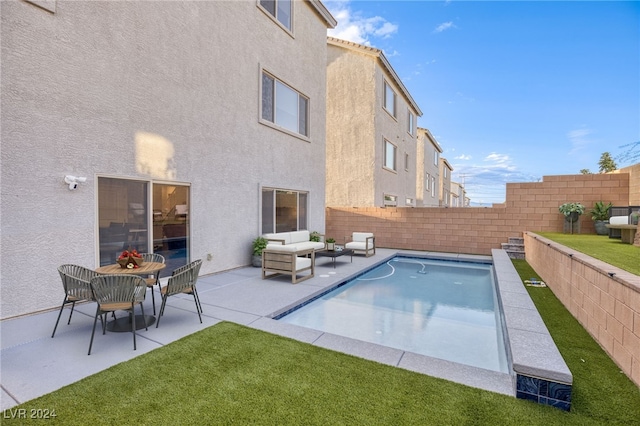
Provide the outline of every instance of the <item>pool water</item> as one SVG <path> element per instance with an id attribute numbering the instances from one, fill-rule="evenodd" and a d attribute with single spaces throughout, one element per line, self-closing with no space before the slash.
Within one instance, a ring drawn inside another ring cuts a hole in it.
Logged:
<path id="1" fill-rule="evenodd" d="M 508 364 L 491 264 L 407 257 L 395 257 L 279 319 L 281 321 L 346 337 L 499 372 L 508 372 Z"/>

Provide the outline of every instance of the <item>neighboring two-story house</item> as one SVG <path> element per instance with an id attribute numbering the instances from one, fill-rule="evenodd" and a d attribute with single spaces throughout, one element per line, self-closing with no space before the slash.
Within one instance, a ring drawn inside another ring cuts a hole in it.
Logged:
<path id="1" fill-rule="evenodd" d="M 440 161 L 440 156 L 443 151 L 439 144 L 428 129 L 419 127 L 417 129 L 417 163 L 416 186 L 418 202 L 418 206 L 429 207 L 439 207 L 440 181 L 440 173 L 439 169 Z"/>
<path id="2" fill-rule="evenodd" d="M 440 157 L 439 164 L 440 178 L 441 176 L 440 183 L 439 195 L 440 199 L 439 201 L 441 207 L 452 207 L 451 199 L 452 201 L 451 190 L 451 175 L 453 168 L 446 158 Z"/>
<path id="3" fill-rule="evenodd" d="M 327 112 L 326 205 L 331 206 L 416 206 L 417 146 L 416 132 L 417 117 L 423 114 L 381 50 L 347 41 L 328 37 L 327 42 Z"/>
<path id="4" fill-rule="evenodd" d="M 87 2 L 40 0 L 0 2 L 2 59 L 1 246 L 1 317 L 5 318 L 59 306 L 62 293 L 57 267 L 67 262 L 93 268 L 114 261 L 119 251 L 130 246 L 142 251 L 154 251 L 165 255 L 170 275 L 172 266 L 203 258 L 202 275 L 250 264 L 252 239 L 265 232 L 301 229 L 323 230 L 325 225 L 325 167 L 327 30 L 337 23 L 319 0 L 293 1 L 282 0 L 177 2 Z M 401 89 L 391 77 L 387 78 L 401 98 Z"/>

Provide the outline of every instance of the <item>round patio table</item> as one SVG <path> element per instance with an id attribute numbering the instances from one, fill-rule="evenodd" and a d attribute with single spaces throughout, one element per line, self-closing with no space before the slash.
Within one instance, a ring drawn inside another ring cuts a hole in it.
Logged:
<path id="1" fill-rule="evenodd" d="M 102 266 L 96 269 L 96 272 L 100 274 L 121 274 L 144 275 L 154 274 L 166 268 L 166 264 L 159 262 L 145 262 L 137 268 L 123 268 L 118 264 L 114 264 Z M 117 318 L 107 323 L 106 327 L 108 331 L 119 332 L 130 332 L 132 320 L 130 315 L 126 317 Z M 136 315 L 136 331 L 154 324 L 157 319 L 152 315 L 142 315 Z"/>

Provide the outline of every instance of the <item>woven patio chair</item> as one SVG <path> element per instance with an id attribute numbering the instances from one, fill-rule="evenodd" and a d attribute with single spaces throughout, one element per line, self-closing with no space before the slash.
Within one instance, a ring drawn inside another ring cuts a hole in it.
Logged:
<path id="1" fill-rule="evenodd" d="M 71 304 L 71 309 L 68 321 L 70 323 L 76 302 L 93 300 L 93 297 L 90 285 L 90 280 L 98 274 L 94 271 L 78 265 L 68 264 L 64 264 L 57 268 L 62 281 L 65 294 L 51 337 L 55 336 L 56 331 L 63 309 L 67 304 Z"/>
<path id="2" fill-rule="evenodd" d="M 181 267 L 175 269 L 172 273 L 173 276 L 187 269 L 191 269 L 192 275 L 191 279 L 192 281 L 192 286 L 185 289 L 184 293 L 189 294 L 193 294 L 196 300 L 198 307 L 200 313 L 203 313 L 202 307 L 200 301 L 197 291 L 196 285 L 202 261 L 203 260 L 199 259 Z"/>
<path id="3" fill-rule="evenodd" d="M 155 298 L 153 290 L 153 286 L 157 284 L 159 292 L 161 289 L 161 285 L 159 279 L 159 270 L 155 275 L 151 275 L 145 278 L 146 283 L 148 288 L 151 288 L 153 311 L 154 316 L 156 313 L 155 302 Z M 162 255 L 154 253 L 142 253 L 142 255 L 144 262 L 150 262 L 165 263 L 165 259 Z"/>
<path id="4" fill-rule="evenodd" d="M 164 313 L 168 297 L 179 294 L 189 294 L 193 296 L 196 309 L 199 317 L 200 323 L 202 323 L 201 313 L 201 309 L 199 305 L 199 301 L 195 287 L 195 283 L 197 279 L 197 274 L 200 268 L 201 260 L 200 260 L 180 268 L 178 272 L 174 272 L 169 279 L 167 286 L 163 287 L 161 291 L 162 297 L 162 302 L 156 325 L 156 329 L 159 325 L 160 320 Z"/>
<path id="5" fill-rule="evenodd" d="M 144 279 L 136 275 L 114 274 L 112 275 L 99 275 L 93 278 L 90 283 L 95 299 L 98 305 L 96 311 L 88 354 L 90 356 L 98 316 L 118 310 L 125 310 L 130 312 L 132 327 L 134 350 L 136 350 L 136 316 L 134 311 L 136 305 L 140 305 L 143 318 L 144 312 L 143 302 L 145 297 L 147 286 Z M 104 321 L 102 326 L 103 330 L 103 336 L 106 332 L 106 321 Z M 145 329 L 148 329 L 145 322 Z"/>

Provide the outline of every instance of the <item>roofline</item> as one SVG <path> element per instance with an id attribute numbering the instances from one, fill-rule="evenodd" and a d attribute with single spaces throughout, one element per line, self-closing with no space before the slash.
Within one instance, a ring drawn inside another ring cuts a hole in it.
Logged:
<path id="1" fill-rule="evenodd" d="M 327 27 L 332 29 L 337 25 L 337 21 L 331 14 L 328 10 L 320 0 L 307 0 L 315 9 L 320 15 L 323 19 Z"/>
<path id="2" fill-rule="evenodd" d="M 416 112 L 418 116 L 424 115 L 419 107 L 387 59 L 382 50 L 345 40 L 332 37 L 327 37 L 327 43 L 336 46 L 348 48 L 362 52 L 378 58 L 381 62 L 383 66 L 392 77 L 397 86 L 400 88 L 404 95 Z"/>
<path id="3" fill-rule="evenodd" d="M 432 143 L 440 153 L 444 152 L 442 148 L 435 138 L 427 128 L 418 127 L 416 128 L 420 131 L 424 131 L 425 135 L 429 138 Z"/>
<path id="4" fill-rule="evenodd" d="M 441 157 L 443 161 L 451 171 L 455 170 L 453 168 L 446 158 L 442 157 Z"/>

